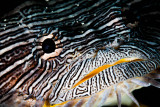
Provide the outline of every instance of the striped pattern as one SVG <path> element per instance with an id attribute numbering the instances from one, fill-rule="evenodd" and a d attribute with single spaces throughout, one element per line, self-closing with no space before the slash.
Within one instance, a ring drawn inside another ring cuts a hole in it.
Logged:
<path id="1" fill-rule="evenodd" d="M 127 45 L 127 48 L 124 44 L 124 46 L 120 47 L 121 51 L 120 52 L 116 50 L 102 50 L 98 51 L 97 56 L 94 58 L 89 58 L 85 60 L 80 62 L 74 66 L 58 81 L 51 94 L 50 95 L 51 102 L 58 103 L 74 99 L 92 95 L 105 89 L 108 87 L 125 80 L 130 79 L 128 78 L 140 77 L 146 74 L 147 74 L 157 68 L 160 64 L 159 60 L 150 58 L 150 54 L 154 53 L 151 49 L 150 52 L 152 53 L 144 53 L 136 50 L 141 50 L 139 48 Z M 71 89 L 74 85 L 76 83 L 80 80 L 86 75 L 90 72 L 102 65 L 109 64 L 126 57 L 137 57 L 145 60 L 147 61 L 142 61 L 126 63 L 119 64 L 104 70 L 98 74 L 83 83 L 76 87 L 72 89 Z"/>
<path id="2" fill-rule="evenodd" d="M 55 104 L 74 99 L 92 95 L 93 94 L 99 92 L 112 85 L 126 80 L 130 78 L 142 76 L 159 67 L 160 63 L 160 52 L 157 47 L 159 42 L 151 42 L 137 37 L 135 32 L 125 23 L 125 19 L 122 13 L 122 7 L 119 6 L 120 2 L 119 0 L 93 0 L 89 1 L 83 0 L 56 0 L 46 2 L 46 4 L 34 2 L 27 2 L 17 8 L 11 13 L 1 18 L 0 23 L 0 98 L 0 102 L 5 101 L 10 93 L 17 91 L 25 94 L 34 96 L 36 98 L 43 98 L 47 100 L 48 96 L 51 104 Z M 79 80 L 94 69 L 105 64 L 109 64 L 125 57 L 137 57 L 145 59 L 147 61 L 120 64 L 109 68 L 101 72 L 92 78 L 72 90 L 69 89 Z M 46 54 L 42 49 L 42 43 L 46 38 L 51 38 L 55 41 L 57 53 Z M 152 46 L 156 46 L 153 49 Z"/>

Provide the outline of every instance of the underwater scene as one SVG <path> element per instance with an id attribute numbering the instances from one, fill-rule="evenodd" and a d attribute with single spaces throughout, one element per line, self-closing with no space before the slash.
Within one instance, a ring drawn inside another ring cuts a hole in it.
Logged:
<path id="1" fill-rule="evenodd" d="M 0 107 L 160 107 L 160 103 L 159 99 L 160 95 L 160 12 L 160 0 L 6 0 L 0 2 Z"/>

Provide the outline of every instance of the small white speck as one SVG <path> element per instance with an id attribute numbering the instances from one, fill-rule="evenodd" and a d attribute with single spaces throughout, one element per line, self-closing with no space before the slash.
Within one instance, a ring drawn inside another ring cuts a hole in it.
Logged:
<path id="1" fill-rule="evenodd" d="M 84 33 L 84 31 L 81 31 L 81 33 Z"/>
<path id="2" fill-rule="evenodd" d="M 4 21 L 7 21 L 7 19 L 4 19 Z"/>
<path id="3" fill-rule="evenodd" d="M 6 24 L 3 25 L 6 27 Z"/>
<path id="4" fill-rule="evenodd" d="M 81 24 L 84 25 L 83 21 Z"/>
<path id="5" fill-rule="evenodd" d="M 79 6 L 79 4 L 74 4 L 77 6 Z"/>

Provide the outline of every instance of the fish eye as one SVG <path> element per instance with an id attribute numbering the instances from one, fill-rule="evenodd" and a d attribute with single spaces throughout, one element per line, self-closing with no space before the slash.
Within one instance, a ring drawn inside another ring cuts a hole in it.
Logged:
<path id="1" fill-rule="evenodd" d="M 33 49 L 32 47 L 32 53 L 35 59 L 36 60 L 41 59 L 46 60 L 50 60 L 54 59 L 54 58 L 59 56 L 63 49 L 63 43 L 61 43 L 61 39 L 59 38 L 60 36 L 58 31 L 56 30 L 55 32 L 49 33 L 47 31 L 47 34 L 45 29 L 41 31 L 34 40 L 33 44 L 32 45 Z"/>
<path id="2" fill-rule="evenodd" d="M 42 48 L 45 54 L 46 53 L 50 53 L 54 52 L 56 47 L 55 43 L 52 39 L 48 38 L 49 39 L 45 39 L 42 44 Z"/>

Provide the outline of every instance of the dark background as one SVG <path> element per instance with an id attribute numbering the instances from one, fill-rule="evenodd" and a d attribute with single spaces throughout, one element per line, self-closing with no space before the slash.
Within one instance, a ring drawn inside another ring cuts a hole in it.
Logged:
<path id="1" fill-rule="evenodd" d="M 7 13 L 8 12 L 12 10 L 17 6 L 27 1 L 33 1 L 44 2 L 44 3 L 47 1 L 43 0 L 1 0 L 0 3 L 0 17 Z"/>
<path id="2" fill-rule="evenodd" d="M 15 8 L 15 7 L 19 5 L 25 1 L 27 0 L 1 0 L 0 5 L 0 16 L 1 16 L 6 13 L 10 11 Z"/>

